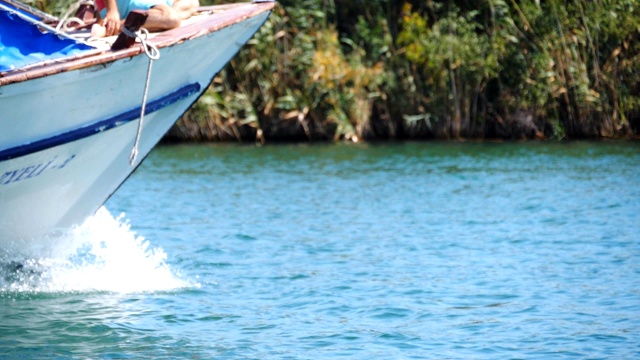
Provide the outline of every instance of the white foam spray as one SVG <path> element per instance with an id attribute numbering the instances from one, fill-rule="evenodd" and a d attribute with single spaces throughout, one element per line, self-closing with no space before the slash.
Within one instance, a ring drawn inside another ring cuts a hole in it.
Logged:
<path id="1" fill-rule="evenodd" d="M 69 229 L 59 236 L 48 238 L 38 242 L 30 242 L 30 247 L 23 247 L 22 258 L 5 258 L 0 273 L 0 291 L 35 292 L 91 292 L 100 291 L 122 293 L 169 291 L 196 286 L 180 278 L 166 263 L 167 256 L 161 248 L 154 248 L 142 237 L 133 232 L 122 214 L 117 217 L 112 216 L 104 206 L 93 216 L 87 219 L 82 225 Z"/>

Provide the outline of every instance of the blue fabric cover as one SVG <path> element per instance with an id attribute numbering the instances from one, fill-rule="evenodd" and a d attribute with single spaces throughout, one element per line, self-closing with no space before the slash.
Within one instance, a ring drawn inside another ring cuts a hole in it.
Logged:
<path id="1" fill-rule="evenodd" d="M 41 33 L 36 26 L 21 18 L 17 15 L 6 11 L 0 10 L 0 71 L 5 71 L 19 68 L 31 64 L 46 60 L 55 59 L 77 54 L 93 48 L 69 39 L 61 38 L 54 34 L 47 33 L 45 34 Z"/>

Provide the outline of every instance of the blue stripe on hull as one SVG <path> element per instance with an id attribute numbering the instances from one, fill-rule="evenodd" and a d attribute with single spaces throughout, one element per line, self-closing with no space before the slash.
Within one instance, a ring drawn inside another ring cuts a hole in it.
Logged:
<path id="1" fill-rule="evenodd" d="M 107 119 L 61 134 L 44 139 L 0 151 L 0 161 L 4 161 L 16 158 L 85 138 L 96 134 L 125 124 L 139 118 L 141 108 L 140 106 Z M 178 101 L 194 94 L 200 91 L 201 87 L 199 83 L 192 83 L 158 99 L 152 101 L 146 104 L 145 114 L 149 114 L 162 109 Z"/>

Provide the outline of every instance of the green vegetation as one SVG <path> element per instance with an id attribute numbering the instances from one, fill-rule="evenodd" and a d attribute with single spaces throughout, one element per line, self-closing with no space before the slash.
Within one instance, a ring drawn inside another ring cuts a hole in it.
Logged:
<path id="1" fill-rule="evenodd" d="M 640 129 L 640 3 L 635 0 L 475 0 L 436 1 L 432 0 L 385 1 L 381 0 L 282 0 L 266 24 L 217 77 L 201 99 L 166 136 L 171 141 L 239 140 L 244 141 L 311 140 L 507 138 L 586 138 L 635 137 Z"/>

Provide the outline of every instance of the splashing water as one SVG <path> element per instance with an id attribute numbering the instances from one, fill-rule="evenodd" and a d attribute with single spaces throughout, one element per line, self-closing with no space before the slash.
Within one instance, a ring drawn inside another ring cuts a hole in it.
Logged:
<path id="1" fill-rule="evenodd" d="M 169 291 L 187 287 L 197 286 L 179 278 L 166 263 L 167 256 L 161 248 L 150 248 L 149 242 L 131 230 L 128 222 L 124 220 L 124 214 L 114 218 L 104 206 L 93 216 L 89 218 L 81 225 L 70 229 L 55 238 L 47 238 L 23 247 L 17 256 L 15 251 L 0 258 L 0 291 L 35 292 L 83 292 L 102 291 L 122 293 L 130 293 L 160 291 Z"/>

